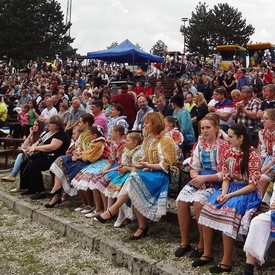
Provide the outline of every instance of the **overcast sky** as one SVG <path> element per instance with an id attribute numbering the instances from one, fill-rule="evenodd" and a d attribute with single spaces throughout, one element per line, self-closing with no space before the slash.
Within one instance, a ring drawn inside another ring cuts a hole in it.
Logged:
<path id="1" fill-rule="evenodd" d="M 175 50 L 182 51 L 183 47 L 183 38 L 179 31 L 182 17 L 190 18 L 192 13 L 200 1 L 174 0 L 165 1 L 163 0 L 141 0 L 137 1 L 127 0 L 73 0 L 72 7 L 72 20 L 71 35 L 75 40 L 72 46 L 78 49 L 78 54 L 85 55 L 87 52 L 105 49 L 114 41 L 120 43 L 127 38 L 134 44 L 138 43 L 144 50 L 149 52 L 152 47 L 158 40 L 162 40 L 168 47 L 169 51 Z M 268 42 L 275 43 L 275 22 L 274 18 L 275 0 L 253 0 L 249 1 L 231 0 L 224 1 L 206 0 L 201 0 L 201 2 L 206 2 L 210 9 L 217 3 L 226 3 L 242 12 L 243 19 L 245 18 L 248 24 L 252 24 L 255 29 L 255 33 L 251 38 L 252 42 Z M 60 3 L 65 17 L 66 11 L 67 0 L 56 0 Z"/>

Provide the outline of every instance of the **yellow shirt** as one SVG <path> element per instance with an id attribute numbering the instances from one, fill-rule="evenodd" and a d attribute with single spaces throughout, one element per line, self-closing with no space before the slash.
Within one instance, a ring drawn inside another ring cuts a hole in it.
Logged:
<path id="1" fill-rule="evenodd" d="M 8 110 L 7 109 L 7 105 L 5 103 L 1 102 L 0 103 L 0 112 L 2 115 L 1 114 L 0 119 L 4 122 L 5 122 L 7 118 L 7 114 Z"/>

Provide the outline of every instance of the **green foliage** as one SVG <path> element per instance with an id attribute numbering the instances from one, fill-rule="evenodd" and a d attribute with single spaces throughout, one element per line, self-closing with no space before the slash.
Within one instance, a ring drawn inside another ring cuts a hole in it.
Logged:
<path id="1" fill-rule="evenodd" d="M 136 45 L 139 49 L 144 50 L 144 48 L 142 46 L 141 47 L 139 43 L 136 43 Z"/>
<path id="2" fill-rule="evenodd" d="M 110 45 L 111 46 L 107 46 L 107 49 L 110 49 L 115 47 L 118 46 L 118 42 L 117 41 L 113 41 Z"/>
<path id="3" fill-rule="evenodd" d="M 209 56 L 209 54 L 213 53 L 217 45 L 227 45 L 237 44 L 244 47 L 249 40 L 251 35 L 254 33 L 255 29 L 251 24 L 247 25 L 245 19 L 242 19 L 242 13 L 236 9 L 228 5 L 227 3 L 214 5 L 213 9 L 209 9 L 208 4 L 200 2 L 196 7 L 189 21 L 189 26 L 184 29 L 184 26 L 181 26 L 180 31 L 183 35 L 185 31 L 187 49 L 191 52 L 196 52 L 201 53 L 205 56 Z"/>
<path id="4" fill-rule="evenodd" d="M 156 55 L 162 56 L 163 55 L 167 52 L 168 48 L 166 44 L 161 40 L 159 40 L 156 42 L 157 43 L 153 45 L 151 49 L 151 52 Z"/>
<path id="5" fill-rule="evenodd" d="M 1 26 L 0 33 L 0 55 L 5 55 L 14 59 L 15 60 L 24 60 L 35 59 L 38 57 L 42 57 L 50 60 L 55 58 L 55 54 L 57 54 L 62 58 L 68 57 L 75 53 L 76 49 L 72 49 L 70 46 L 74 39 L 66 35 L 67 31 L 70 26 L 66 26 L 63 22 L 63 15 L 60 4 L 55 0 L 28 0 L 24 1 L 18 0 L 0 0 L 0 22 Z"/>

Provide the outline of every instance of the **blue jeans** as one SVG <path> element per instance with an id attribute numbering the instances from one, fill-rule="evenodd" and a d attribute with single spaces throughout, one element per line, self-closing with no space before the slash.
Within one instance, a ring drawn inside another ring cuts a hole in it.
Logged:
<path id="1" fill-rule="evenodd" d="M 20 166 L 23 160 L 23 155 L 24 154 L 20 153 L 18 154 L 13 167 L 12 170 L 11 174 L 13 177 L 17 177 L 16 176 L 20 170 Z"/>

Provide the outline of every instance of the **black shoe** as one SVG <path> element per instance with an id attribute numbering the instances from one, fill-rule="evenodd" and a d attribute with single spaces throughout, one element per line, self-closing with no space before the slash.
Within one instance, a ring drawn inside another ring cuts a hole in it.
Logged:
<path id="1" fill-rule="evenodd" d="M 51 193 L 47 193 L 48 198 L 49 197 L 53 197 L 58 194 L 61 194 L 62 190 L 62 187 L 61 187 L 53 193 L 49 192 Z"/>
<path id="2" fill-rule="evenodd" d="M 49 203 L 44 206 L 47 208 L 52 208 L 56 205 L 59 206 L 62 202 L 61 196 L 59 199 L 58 197 L 58 200 L 51 204 Z"/>
<path id="3" fill-rule="evenodd" d="M 191 248 L 190 244 L 186 244 L 188 245 L 181 245 L 175 252 L 175 256 L 177 257 L 181 257 L 185 255 L 185 254 L 191 250 Z"/>
<path id="4" fill-rule="evenodd" d="M 190 258 L 200 258 L 202 257 L 204 253 L 204 249 L 202 249 L 204 248 L 200 249 L 197 247 L 195 247 L 191 252 L 189 255 Z"/>
<path id="5" fill-rule="evenodd" d="M 36 192 L 38 193 L 36 193 L 33 195 L 31 197 L 32 200 L 37 200 L 41 199 L 46 198 L 46 193 Z"/>
<path id="6" fill-rule="evenodd" d="M 192 262 L 192 267 L 198 267 L 203 266 L 211 262 L 212 260 L 213 262 L 213 257 L 203 256 L 201 257 L 206 259 L 207 260 L 203 260 L 200 258 Z"/>
<path id="7" fill-rule="evenodd" d="M 109 218 L 105 219 L 100 216 L 102 215 L 98 215 L 94 217 L 94 220 L 96 220 L 102 223 L 106 223 L 106 222 L 111 220 L 113 217 L 114 219 L 114 217 L 110 210 L 106 210 L 109 212 L 110 216 Z"/>
<path id="8" fill-rule="evenodd" d="M 216 266 L 214 266 L 209 269 L 210 273 L 217 273 L 230 272 L 232 271 L 232 267 L 224 264 L 220 264 Z M 226 268 L 222 268 L 222 266 L 224 267 Z"/>
<path id="9" fill-rule="evenodd" d="M 148 225 L 144 228 L 140 228 L 139 226 L 138 230 L 139 228 L 142 232 L 141 234 L 137 236 L 133 235 L 128 239 L 133 240 L 138 240 L 142 238 L 145 238 L 147 236 L 148 230 Z"/>
<path id="10" fill-rule="evenodd" d="M 30 190 L 31 189 L 28 189 L 26 190 L 22 192 L 21 191 L 21 195 L 31 195 L 35 194 L 35 192 Z"/>

